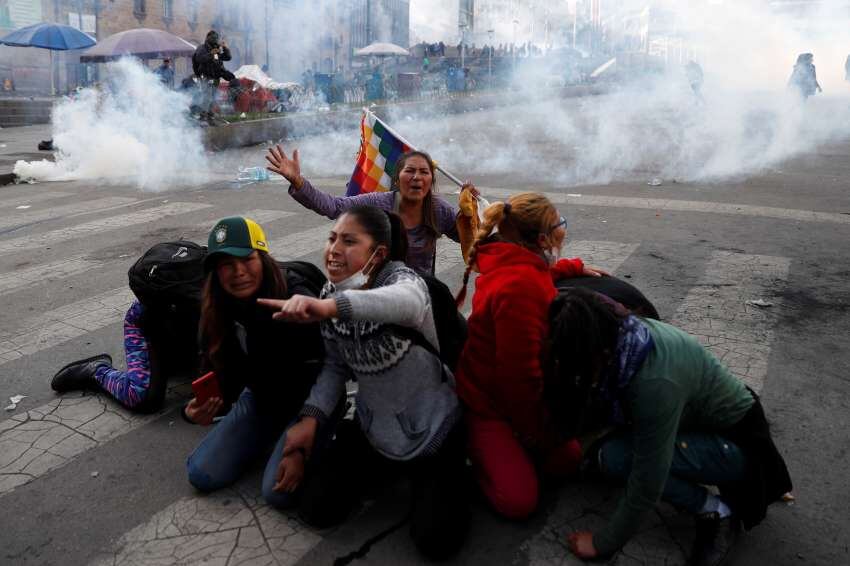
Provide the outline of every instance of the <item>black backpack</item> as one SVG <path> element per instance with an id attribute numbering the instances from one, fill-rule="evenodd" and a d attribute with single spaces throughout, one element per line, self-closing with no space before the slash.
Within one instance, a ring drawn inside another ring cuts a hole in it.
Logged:
<path id="1" fill-rule="evenodd" d="M 155 244 L 140 257 L 128 271 L 129 286 L 142 305 L 150 309 L 175 311 L 190 309 L 200 311 L 201 293 L 205 277 L 203 264 L 207 253 L 206 248 L 188 240 Z"/>
<path id="2" fill-rule="evenodd" d="M 206 248 L 190 241 L 181 240 L 155 244 L 136 261 L 128 271 L 129 286 L 143 307 L 140 324 L 145 337 L 151 344 L 151 363 L 167 374 L 175 372 L 185 372 L 189 375 L 197 374 L 198 360 L 197 338 L 201 307 L 201 294 L 205 276 L 203 265 L 207 252 Z"/>
<path id="3" fill-rule="evenodd" d="M 467 337 L 467 325 L 466 320 L 458 309 L 454 297 L 446 284 L 434 276 L 420 274 L 427 286 L 431 300 L 436 331 L 440 348 L 439 353 L 421 333 L 413 329 L 399 326 L 400 333 L 435 355 L 453 372 L 455 371 Z"/>
<path id="4" fill-rule="evenodd" d="M 302 286 L 310 290 L 315 297 L 319 297 L 322 290 L 327 280 L 323 272 L 314 264 L 304 261 L 292 260 L 294 261 L 278 261 L 277 263 L 285 273 L 288 288 Z"/>

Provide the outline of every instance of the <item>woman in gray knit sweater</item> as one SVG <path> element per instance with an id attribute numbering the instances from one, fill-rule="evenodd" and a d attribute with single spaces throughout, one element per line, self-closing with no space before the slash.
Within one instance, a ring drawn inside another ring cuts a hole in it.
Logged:
<path id="1" fill-rule="evenodd" d="M 389 473 L 409 476 L 412 485 L 411 534 L 419 550 L 430 558 L 444 558 L 454 553 L 464 541 L 468 518 L 462 479 L 465 468 L 464 442 L 460 427 L 461 408 L 454 392 L 454 378 L 432 351 L 439 348 L 429 292 L 424 280 L 402 262 L 406 252 L 406 236 L 399 216 L 368 206 L 354 206 L 341 215 L 331 230 L 325 250 L 325 264 L 329 280 L 319 299 L 299 296 L 286 300 L 259 300 L 277 311 L 274 318 L 300 322 L 320 322 L 326 349 L 325 365 L 302 409 L 300 420 L 288 430 L 276 488 L 282 491 L 302 490 L 300 510 L 303 519 L 321 528 L 342 520 L 357 502 L 364 487 Z M 329 431 L 335 427 L 318 427 L 329 420 L 346 392 L 346 381 L 357 380 L 356 427 L 338 428 L 333 442 L 316 430 Z M 426 340 L 432 348 L 424 347 L 419 340 Z"/>

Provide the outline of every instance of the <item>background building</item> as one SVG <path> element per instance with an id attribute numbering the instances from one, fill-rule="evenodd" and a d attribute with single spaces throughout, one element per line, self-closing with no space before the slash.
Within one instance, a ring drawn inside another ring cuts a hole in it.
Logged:
<path id="1" fill-rule="evenodd" d="M 405 47 L 409 45 L 409 0 L 0 0 L 0 35 L 30 24 L 47 21 L 69 24 L 99 39 L 129 29 L 144 27 L 164 30 L 179 36 L 196 45 L 200 44 L 210 29 L 216 29 L 228 43 L 234 59 L 226 65 L 233 70 L 244 64 L 269 65 L 272 76 L 280 80 L 299 80 L 304 71 L 329 72 L 349 70 L 355 62 L 353 51 L 375 41 L 388 41 Z M 14 83 L 16 94 L 48 93 L 50 83 L 49 54 L 46 50 L 0 46 L 0 86 L 7 77 Z M 56 52 L 53 72 L 59 93 L 96 81 L 103 70 L 101 65 L 79 63 L 79 52 Z M 177 78 L 192 72 L 188 57 L 175 61 Z"/>

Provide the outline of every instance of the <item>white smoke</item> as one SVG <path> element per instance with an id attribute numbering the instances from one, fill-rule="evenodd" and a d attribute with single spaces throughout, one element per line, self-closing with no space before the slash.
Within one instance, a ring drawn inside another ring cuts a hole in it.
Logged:
<path id="1" fill-rule="evenodd" d="M 125 59 L 108 65 L 108 85 L 100 88 L 87 88 L 56 106 L 52 115 L 53 143 L 56 153 L 56 161 L 16 162 L 13 172 L 24 181 L 64 181 L 86 179 L 102 179 L 108 182 L 125 184 L 128 180 L 142 189 L 152 191 L 169 189 L 177 185 L 195 183 L 203 180 L 206 163 L 199 127 L 189 123 L 186 116 L 191 101 L 186 95 L 165 88 L 155 75 L 135 60 Z"/>
<path id="2" fill-rule="evenodd" d="M 850 86 L 844 79 L 844 63 L 850 48 L 850 27 L 845 25 L 847 14 L 842 2 L 824 2 L 806 12 L 782 12 L 764 0 L 749 2 L 659 2 L 655 4 L 673 11 L 668 26 L 688 49 L 658 54 L 655 59 L 667 63 L 661 72 L 648 72 L 624 65 L 622 60 L 612 69 L 625 81 L 612 83 L 609 95 L 561 99 L 544 96 L 546 75 L 524 74 L 518 84 L 521 104 L 452 116 L 419 116 L 407 106 L 391 113 L 387 121 L 417 147 L 429 151 L 441 164 L 462 178 L 503 174 L 535 181 L 569 186 L 652 179 L 715 182 L 752 175 L 776 167 L 779 163 L 850 133 Z M 823 92 L 804 103 L 787 91 L 786 83 L 799 53 L 812 51 Z M 340 156 L 349 155 L 355 140 L 336 150 L 324 145 L 321 161 L 304 151 L 305 169 L 321 176 L 349 174 L 353 161 L 343 168 Z M 701 63 L 705 74 L 702 100 L 692 91 L 682 66 L 693 56 Z M 650 37 L 659 38 L 659 32 L 650 28 Z"/>

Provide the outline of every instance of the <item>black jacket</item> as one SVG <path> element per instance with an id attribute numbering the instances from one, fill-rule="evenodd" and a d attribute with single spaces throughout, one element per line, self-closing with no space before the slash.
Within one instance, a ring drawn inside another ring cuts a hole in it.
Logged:
<path id="1" fill-rule="evenodd" d="M 233 304 L 228 306 L 235 322 L 225 337 L 219 357 L 217 376 L 227 405 L 234 403 L 245 386 L 254 393 L 260 411 L 288 422 L 296 415 L 310 391 L 320 370 L 324 355 L 323 343 L 318 324 L 305 324 L 276 321 L 272 319 L 273 310 L 254 304 Z M 292 272 L 285 272 L 287 284 L 288 297 L 297 294 L 315 296 L 314 292 L 301 277 Z M 205 367 L 213 367 L 209 360 L 204 360 Z"/>
<path id="2" fill-rule="evenodd" d="M 219 79 L 232 80 L 233 74 L 225 68 L 223 62 L 231 60 L 231 54 L 229 49 L 225 46 L 219 46 L 220 51 L 217 60 L 212 51 L 213 47 L 206 42 L 197 47 L 195 52 L 192 57 L 193 72 L 196 76 L 208 79 L 218 80 Z"/>

